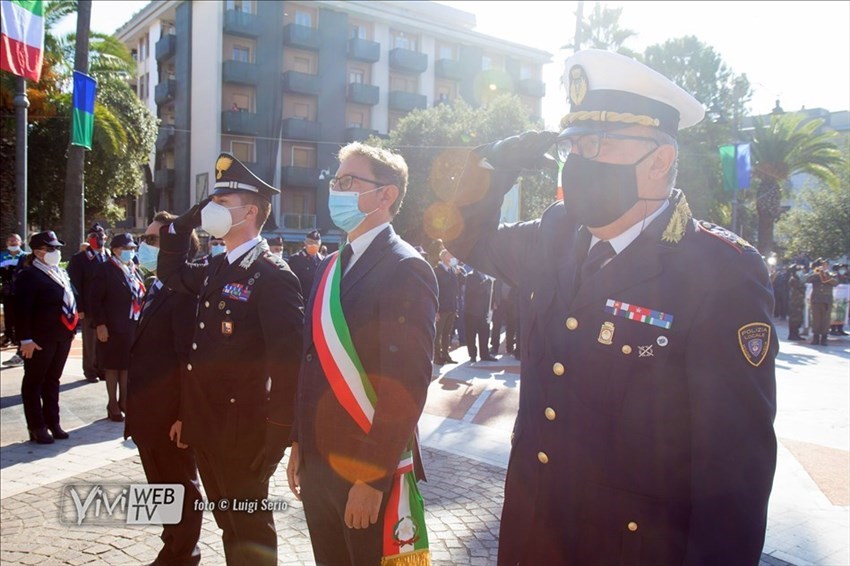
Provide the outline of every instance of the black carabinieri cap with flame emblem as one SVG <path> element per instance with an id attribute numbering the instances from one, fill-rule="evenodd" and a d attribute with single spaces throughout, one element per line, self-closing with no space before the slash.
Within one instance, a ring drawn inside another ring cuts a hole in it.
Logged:
<path id="1" fill-rule="evenodd" d="M 237 158 L 229 153 L 221 153 L 215 163 L 215 178 L 214 189 L 211 195 L 223 195 L 238 192 L 248 192 L 258 194 L 270 202 L 273 196 L 279 194 L 280 190 L 270 185 L 261 179 L 251 171 Z"/>

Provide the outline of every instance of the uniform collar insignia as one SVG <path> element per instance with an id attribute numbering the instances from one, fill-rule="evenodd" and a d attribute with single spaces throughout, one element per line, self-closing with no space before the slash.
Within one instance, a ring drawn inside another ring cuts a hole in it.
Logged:
<path id="1" fill-rule="evenodd" d="M 239 267 L 245 270 L 249 270 L 252 264 L 269 249 L 265 240 L 263 240 L 254 247 L 251 251 L 247 253 L 239 264 Z"/>
<path id="2" fill-rule="evenodd" d="M 674 210 L 662 235 L 662 241 L 672 243 L 678 243 L 684 235 L 687 227 L 690 224 L 693 217 L 690 209 L 684 194 L 680 193 L 675 206 Z"/>

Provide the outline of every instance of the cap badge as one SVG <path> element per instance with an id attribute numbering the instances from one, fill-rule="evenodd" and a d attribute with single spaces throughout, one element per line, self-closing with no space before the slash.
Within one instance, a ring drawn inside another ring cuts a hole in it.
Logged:
<path id="1" fill-rule="evenodd" d="M 223 172 L 228 170 L 231 166 L 233 162 L 232 158 L 225 156 L 221 156 L 217 161 L 215 166 L 216 170 L 216 179 L 221 179 Z"/>
<path id="2" fill-rule="evenodd" d="M 588 81 L 586 73 L 584 69 L 581 65 L 574 65 L 569 72 L 569 93 L 570 101 L 573 105 L 578 106 L 584 101 L 588 91 Z"/>

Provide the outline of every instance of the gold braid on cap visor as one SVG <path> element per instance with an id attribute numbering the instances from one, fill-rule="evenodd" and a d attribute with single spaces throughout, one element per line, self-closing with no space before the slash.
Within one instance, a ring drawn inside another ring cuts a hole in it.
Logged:
<path id="1" fill-rule="evenodd" d="M 646 115 L 638 115 L 630 113 L 623 113 L 604 111 L 580 111 L 569 113 L 562 118 L 560 124 L 561 129 L 567 128 L 571 123 L 579 121 L 616 122 L 620 123 L 656 127 L 660 125 L 660 120 Z"/>

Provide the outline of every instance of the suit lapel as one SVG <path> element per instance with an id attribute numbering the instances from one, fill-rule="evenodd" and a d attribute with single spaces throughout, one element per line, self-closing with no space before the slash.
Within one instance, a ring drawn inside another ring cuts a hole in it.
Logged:
<path id="1" fill-rule="evenodd" d="M 349 272 L 345 274 L 341 281 L 341 298 L 344 298 L 349 291 L 374 267 L 383 256 L 383 252 L 395 236 L 395 233 L 391 225 L 379 233 L 370 244 L 362 255 L 351 268 Z"/>

